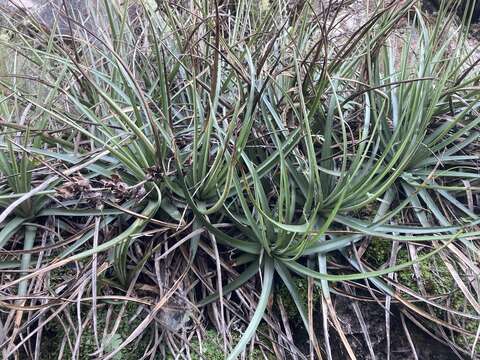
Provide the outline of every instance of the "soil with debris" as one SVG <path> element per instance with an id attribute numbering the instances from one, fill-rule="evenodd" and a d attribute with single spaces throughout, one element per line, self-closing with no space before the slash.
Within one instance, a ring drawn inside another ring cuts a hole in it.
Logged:
<path id="1" fill-rule="evenodd" d="M 437 341 L 406 320 L 405 321 L 412 344 L 409 343 L 408 337 L 404 329 L 398 309 L 393 308 L 390 321 L 390 332 L 391 360 L 411 360 L 415 359 L 413 353 L 412 346 L 414 347 L 419 359 L 432 360 L 451 360 L 460 358 L 450 348 Z M 373 359 L 368 348 L 361 326 L 353 308 L 351 299 L 337 297 L 335 307 L 345 333 L 358 359 L 367 360 Z M 376 359 L 387 359 L 387 346 L 388 342 L 384 309 L 376 303 L 370 302 L 358 303 L 362 313 Z M 333 346 L 334 354 L 334 359 L 344 359 L 349 358 L 338 336 L 335 340 L 337 346 Z"/>
<path id="2" fill-rule="evenodd" d="M 386 317 L 384 308 L 375 302 L 356 302 L 364 322 L 364 328 L 367 332 L 371 348 L 367 345 L 366 336 L 353 306 L 354 302 L 349 298 L 337 295 L 333 297 L 334 307 L 343 331 L 353 352 L 358 360 L 383 360 L 387 359 L 394 360 L 444 360 L 467 359 L 447 346 L 431 337 L 430 335 L 423 331 L 405 317 L 403 319 L 399 308 L 394 305 L 391 306 L 389 335 L 386 328 Z M 343 360 L 350 358 L 341 339 L 333 326 L 330 326 L 329 335 L 333 360 Z M 303 354 L 310 354 L 308 335 L 299 318 L 298 322 L 292 321 L 291 324 L 296 324 L 292 328 L 296 344 L 302 344 L 301 350 Z M 314 310 L 315 333 L 322 349 L 325 349 L 324 342 L 324 335 L 322 327 L 323 320 L 321 312 Z M 390 357 L 386 356 L 390 352 Z"/>

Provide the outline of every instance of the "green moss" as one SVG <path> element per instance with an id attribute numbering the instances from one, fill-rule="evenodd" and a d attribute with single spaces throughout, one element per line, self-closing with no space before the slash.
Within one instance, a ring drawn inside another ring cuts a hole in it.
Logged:
<path id="1" fill-rule="evenodd" d="M 62 342 L 66 335 L 63 327 L 58 320 L 51 320 L 45 327 L 42 340 L 41 360 L 49 360 L 58 359 L 60 349 Z M 117 348 L 130 334 L 139 324 L 142 320 L 137 318 L 131 324 L 127 320 L 135 314 L 136 308 L 135 304 L 127 304 L 124 316 L 125 320 L 120 325 L 117 331 L 109 341 L 110 342 L 103 344 L 106 353 L 110 352 Z M 114 358 L 116 360 L 136 360 L 145 351 L 148 341 L 148 330 L 139 341 L 135 341 L 117 354 Z M 92 324 L 90 323 L 82 334 L 79 352 L 79 360 L 92 360 L 91 354 L 97 351 Z M 97 322 L 99 338 L 103 333 L 105 326 L 107 312 L 105 307 L 100 307 L 97 312 Z M 63 358 L 71 358 L 71 353 L 70 348 L 67 344 L 63 353 Z M 76 313 L 72 313 L 72 318 L 76 318 Z M 70 333 L 70 339 L 74 340 Z M 82 314 L 86 316 L 86 312 Z"/>
<path id="2" fill-rule="evenodd" d="M 225 353 L 223 349 L 223 340 L 215 330 L 208 330 L 205 334 L 200 351 L 200 342 L 195 338 L 190 345 L 191 347 L 191 360 L 221 360 L 225 359 Z M 53 360 L 58 358 L 62 342 L 65 337 L 64 329 L 58 320 L 51 320 L 44 329 L 41 352 L 42 353 L 41 360 Z M 124 316 L 125 320 L 120 325 L 117 332 L 104 347 L 105 353 L 108 353 L 119 347 L 120 345 L 140 323 L 141 319 L 137 319 L 130 324 L 127 320 L 134 315 L 137 307 L 133 304 L 128 304 Z M 114 357 L 115 360 L 137 360 L 145 351 L 150 337 L 147 332 L 140 340 L 132 343 Z M 93 331 L 93 327 L 90 323 L 82 334 L 79 357 L 80 360 L 92 360 L 91 354 L 97 351 Z M 99 309 L 97 314 L 98 328 L 98 334 L 102 336 L 105 325 L 107 311 L 105 307 Z M 249 358 L 252 359 L 263 359 L 263 355 L 259 349 L 255 349 Z M 68 344 L 63 351 L 63 358 L 68 359 L 72 356 Z M 267 324 L 262 323 L 259 328 L 260 333 L 268 334 Z M 234 344 L 240 340 L 241 334 L 236 331 L 233 335 L 233 342 Z M 261 336 L 261 341 L 269 346 L 267 337 Z M 167 360 L 174 360 L 175 356 L 167 355 Z M 76 318 L 76 313 L 72 312 L 71 317 Z M 70 338 L 74 341 L 71 333 Z"/>
<path id="3" fill-rule="evenodd" d="M 223 349 L 223 341 L 216 330 L 208 330 L 205 334 L 201 348 L 198 339 L 194 339 L 191 344 L 191 360 L 225 360 L 225 353 Z M 65 337 L 63 328 L 58 321 L 51 321 L 46 327 L 44 331 L 42 345 L 42 355 L 41 360 L 53 360 L 58 358 L 59 353 L 62 341 Z M 145 351 L 149 337 L 147 333 L 140 341 L 132 343 L 114 357 L 115 360 L 137 360 Z M 117 332 L 107 344 L 103 344 L 105 353 L 108 353 L 119 347 L 120 345 L 138 324 L 140 320 L 130 324 L 126 321 L 121 324 Z M 91 354 L 97 351 L 93 332 L 93 328 L 90 325 L 82 334 L 79 360 L 92 360 Z M 105 324 L 106 311 L 103 309 L 98 311 L 98 332 L 102 335 Z M 254 349 L 253 353 L 251 353 L 249 359 L 263 359 L 263 355 L 259 349 Z M 127 305 L 127 310 L 125 316 L 125 320 L 134 314 L 135 309 L 134 306 Z M 71 357 L 71 352 L 67 344 L 62 357 L 67 359 Z M 236 331 L 233 335 L 233 342 L 234 344 L 240 340 L 241 334 Z M 260 332 L 267 334 L 266 324 L 260 324 Z M 166 356 L 168 360 L 173 360 L 176 358 L 170 354 Z M 266 338 L 262 336 L 262 341 L 267 342 Z"/>
<path id="4" fill-rule="evenodd" d="M 365 254 L 366 258 L 371 264 L 375 266 L 379 266 L 387 262 L 390 256 L 391 252 L 391 242 L 387 240 L 374 238 L 371 241 Z"/>
<path id="5" fill-rule="evenodd" d="M 302 328 L 303 326 L 303 322 L 297 307 L 286 286 L 282 282 L 282 285 L 278 288 L 277 292 L 277 296 L 281 298 L 286 312 L 289 320 L 292 326 Z M 293 280 L 296 286 L 301 299 L 305 306 L 307 305 L 308 297 L 308 280 L 304 278 L 297 277 Z M 313 294 L 313 308 L 318 309 L 320 302 L 321 297 L 320 293 L 318 289 L 314 289 Z"/>
<path id="6" fill-rule="evenodd" d="M 463 294 L 459 290 L 453 294 L 451 298 L 450 307 L 457 311 L 473 314 L 477 314 L 475 310 L 466 300 Z M 469 351 L 470 351 L 476 339 L 476 335 L 465 335 L 457 333 L 455 336 L 455 340 L 460 346 Z M 479 324 L 478 320 L 463 318 L 460 325 L 463 329 L 473 334 L 477 333 Z M 475 349 L 476 353 L 480 353 L 480 343 L 477 342 Z"/>
<path id="7" fill-rule="evenodd" d="M 436 255 L 418 264 L 420 276 L 423 284 L 428 295 L 435 297 L 442 297 L 445 299 L 443 304 L 457 311 L 471 313 L 475 313 L 474 309 L 466 302 L 464 295 L 458 288 L 447 267 L 441 257 Z M 365 256 L 369 263 L 377 267 L 386 263 L 390 257 L 391 253 L 391 242 L 379 239 L 372 239 Z M 420 291 L 416 277 L 412 266 L 397 272 L 397 278 L 398 282 L 416 292 Z M 465 349 L 471 350 L 471 347 L 475 340 L 475 336 L 466 336 L 458 333 L 455 337 L 455 341 Z M 474 334 L 478 331 L 478 321 L 463 318 L 460 327 Z M 401 264 L 411 260 L 406 248 L 402 246 L 397 255 L 397 264 Z M 433 310 L 436 316 L 447 321 L 449 321 L 447 312 L 438 308 L 434 307 Z M 418 256 L 427 255 L 427 250 L 419 252 Z M 426 305 L 418 302 L 416 306 L 425 307 Z M 477 352 L 480 352 L 480 344 L 477 344 Z M 403 296 L 408 298 L 408 294 Z"/>
<path id="8" fill-rule="evenodd" d="M 439 295 L 448 294 L 451 290 L 455 288 L 455 284 L 446 266 L 439 256 L 434 256 L 424 261 L 418 263 L 419 271 L 421 279 L 427 293 L 431 295 Z M 400 283 L 411 288 L 412 290 L 419 291 L 417 280 L 414 273 L 413 266 L 398 273 L 398 279 Z M 410 257 L 408 256 L 407 251 L 402 249 L 399 253 L 397 262 L 399 264 L 410 261 Z M 426 252 L 417 254 L 420 256 L 427 254 Z"/>
<path id="9" fill-rule="evenodd" d="M 218 360 L 222 360 L 225 358 L 225 354 L 223 350 L 222 341 L 218 333 L 213 330 L 208 330 L 205 337 L 202 342 L 202 351 L 200 351 L 200 345 L 198 341 L 199 340 L 195 340 L 192 345 L 195 350 L 202 354 L 205 359 Z M 192 352 L 192 360 L 200 360 L 203 358 L 195 352 Z"/>
<path id="10" fill-rule="evenodd" d="M 460 335 L 460 334 L 455 337 L 456 342 L 461 346 L 466 349 L 471 350 L 472 346 L 476 340 L 476 336 L 472 335 Z M 465 320 L 465 323 L 463 324 L 463 328 L 473 334 L 476 334 L 478 330 L 478 321 L 469 319 L 470 320 Z M 476 354 L 480 353 L 480 344 L 478 343 L 477 343 L 475 348 Z"/>
<path id="11" fill-rule="evenodd" d="M 447 268 L 439 256 L 434 256 L 424 261 L 418 263 L 419 270 L 421 278 L 427 293 L 434 295 L 448 294 L 455 285 Z M 365 257 L 375 268 L 387 263 L 391 255 L 391 241 L 373 238 L 365 254 Z M 413 266 L 412 266 L 397 272 L 397 280 L 403 285 L 417 292 L 419 291 L 418 283 L 414 271 Z M 406 248 L 404 246 L 398 251 L 396 264 L 402 264 L 411 261 L 411 259 Z M 418 256 L 426 255 L 428 253 L 421 251 Z"/>
<path id="12" fill-rule="evenodd" d="M 205 336 L 202 341 L 202 345 L 200 350 L 200 344 L 197 338 L 191 342 L 191 360 L 202 360 L 206 359 L 211 360 L 224 360 L 226 356 L 223 347 L 223 340 L 216 330 L 210 329 L 206 331 Z M 260 350 L 255 348 L 249 356 L 249 359 L 256 360 L 264 358 Z M 233 340 L 234 344 L 240 340 L 241 334 L 237 332 L 233 332 Z M 260 332 L 268 333 L 264 327 L 263 332 L 261 328 Z M 175 359 L 170 355 L 167 359 L 170 360 Z M 265 324 L 261 324 L 259 328 L 266 326 Z"/>
<path id="13" fill-rule="evenodd" d="M 424 287 L 428 295 L 435 297 L 444 296 L 448 303 L 443 304 L 457 311 L 475 312 L 466 305 L 464 296 L 458 289 L 447 267 L 441 257 L 437 255 L 418 263 L 419 273 Z M 379 266 L 387 262 L 390 257 L 391 251 L 391 243 L 385 240 L 373 239 L 366 253 L 366 257 L 371 264 L 375 266 Z M 397 272 L 397 278 L 398 282 L 416 292 L 420 292 L 417 280 L 414 272 L 413 265 L 403 270 Z M 458 344 L 466 349 L 470 349 L 475 339 L 475 336 L 466 336 L 459 334 L 454 337 Z M 477 321 L 465 319 L 461 326 L 466 330 L 476 334 L 478 325 Z M 411 260 L 406 248 L 402 246 L 397 255 L 397 264 L 401 264 Z M 436 316 L 440 318 L 448 321 L 446 311 L 433 307 Z M 418 256 L 426 255 L 428 251 L 420 251 Z M 419 303 L 416 306 L 425 307 L 425 304 Z M 480 352 L 480 344 L 478 350 Z"/>

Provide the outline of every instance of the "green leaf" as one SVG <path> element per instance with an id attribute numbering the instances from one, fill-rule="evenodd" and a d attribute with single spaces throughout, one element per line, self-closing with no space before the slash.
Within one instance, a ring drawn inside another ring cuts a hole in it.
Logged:
<path id="1" fill-rule="evenodd" d="M 230 354 L 228 355 L 227 360 L 236 360 L 246 347 L 248 343 L 256 333 L 256 330 L 262 319 L 264 314 L 271 294 L 274 272 L 274 267 L 272 259 L 265 257 L 264 269 L 262 279 L 262 290 L 254 313 L 240 340 Z"/>

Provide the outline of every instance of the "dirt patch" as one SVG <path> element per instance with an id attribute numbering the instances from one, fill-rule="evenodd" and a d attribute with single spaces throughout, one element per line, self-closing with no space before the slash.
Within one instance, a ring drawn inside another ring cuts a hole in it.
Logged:
<path id="1" fill-rule="evenodd" d="M 405 327 L 402 323 L 400 312 L 393 306 L 390 322 L 390 360 L 407 360 L 414 359 L 412 344 L 419 359 L 432 360 L 452 360 L 458 358 L 456 354 L 451 349 L 435 340 L 407 320 L 405 320 Z M 379 304 L 372 302 L 358 302 L 359 309 L 363 317 L 368 334 L 376 359 L 387 359 L 388 343 L 385 316 L 385 310 Z M 353 302 L 349 299 L 337 296 L 335 307 L 344 331 L 358 359 L 372 359 L 362 327 L 354 309 Z M 349 357 L 339 339 L 337 338 L 335 347 L 335 359 L 345 359 Z M 405 328 L 409 329 L 408 330 L 412 343 L 410 345 Z"/>

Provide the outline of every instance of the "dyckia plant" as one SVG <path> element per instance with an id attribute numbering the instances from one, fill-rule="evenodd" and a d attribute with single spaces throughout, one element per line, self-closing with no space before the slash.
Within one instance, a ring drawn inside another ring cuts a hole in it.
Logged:
<path id="1" fill-rule="evenodd" d="M 140 2 L 119 6 L 105 0 L 99 12 L 87 18 L 76 16 L 65 7 L 62 22 L 70 31 L 62 36 L 32 20 L 33 33 L 13 30 L 16 41 L 3 44 L 39 73 L 37 77 L 13 71 L 2 80 L 0 159 L 1 181 L 0 210 L 2 247 L 18 253 L 18 238 L 22 243 L 21 260 L 2 267 L 19 271 L 20 275 L 0 286 L 2 292 L 20 284 L 12 299 L 35 303 L 39 289 L 77 304 L 78 329 L 74 345 L 65 341 L 61 347 L 78 356 L 83 331 L 81 301 L 92 301 L 91 317 L 95 347 L 93 355 L 113 360 L 133 342 L 148 339 L 144 359 L 157 351 L 182 353 L 172 340 L 173 322 L 165 320 L 170 306 L 192 302 L 201 310 L 220 302 L 223 323 L 224 302 L 234 300 L 258 278 L 261 284 L 257 304 L 235 346 L 229 347 L 223 333 L 228 359 L 237 359 L 248 347 L 279 288 L 286 287 L 318 357 L 333 358 L 329 334 L 330 319 L 350 357 L 355 358 L 334 309 L 334 285 L 364 281 L 371 292 L 385 297 L 388 315 L 392 297 L 418 318 L 432 320 L 441 334 L 444 327 L 470 337 L 473 333 L 436 317 L 434 309 L 449 309 L 428 299 L 425 291 L 406 291 L 392 275 L 413 268 L 438 257 L 448 260 L 448 270 L 466 300 L 468 311 L 451 313 L 474 321 L 479 316 L 474 284 L 461 278 L 460 271 L 478 278 L 475 256 L 478 252 L 478 220 L 474 196 L 478 192 L 479 76 L 467 45 L 468 15 L 454 32 L 452 9 L 443 5 L 434 25 L 428 24 L 414 0 L 377 8 L 351 35 L 337 44 L 333 39 L 344 3 L 319 6 L 309 2 L 291 9 L 288 1 L 260 2 L 242 0 L 232 3 L 182 1 L 177 3 Z M 46 310 L 38 310 L 39 327 L 30 332 L 17 312 L 17 325 L 1 343 L 6 345 L 5 356 L 15 354 L 35 334 L 40 345 L 41 330 L 64 310 L 55 311 L 45 322 Z M 80 269 L 75 287 L 26 286 L 39 275 L 53 272 L 72 263 Z M 319 348 L 313 326 L 311 296 L 306 300 L 296 283 L 304 277 L 321 295 L 324 349 Z M 376 269 L 361 258 L 373 238 L 392 249 L 389 261 Z M 128 301 L 138 302 L 141 321 L 123 338 L 118 331 Z M 98 303 L 109 306 L 108 319 L 118 301 L 125 301 L 111 329 L 98 320 Z M 215 286 L 201 274 L 210 265 L 205 254 L 215 261 Z M 395 41 L 400 25 L 408 30 L 400 48 Z M 53 234 L 50 246 L 38 237 L 46 227 Z M 400 247 L 408 247 L 410 256 L 398 262 L 396 256 Z M 332 271 L 330 259 L 343 263 L 343 270 Z M 413 297 L 426 303 L 429 313 L 409 300 Z M 19 80 L 27 81 L 33 92 L 17 88 Z M 31 252 L 40 252 L 33 273 Z M 222 266 L 237 276 L 222 277 Z M 452 344 L 456 351 L 467 352 L 461 345 Z M 167 261 L 171 268 L 163 269 L 160 261 Z M 65 309 L 67 324 L 74 323 Z M 150 293 L 151 302 L 139 297 Z M 150 327 L 156 336 L 145 335 Z M 162 323 L 161 331 L 151 323 Z M 372 354 L 368 332 L 364 331 Z M 450 258 L 462 265 L 452 266 Z M 30 335 L 17 338 L 24 331 Z"/>

